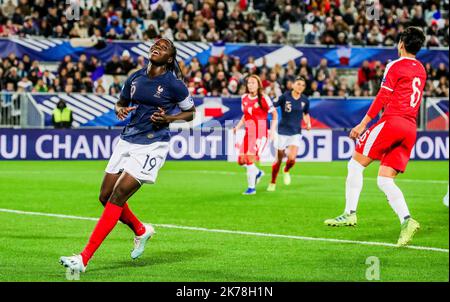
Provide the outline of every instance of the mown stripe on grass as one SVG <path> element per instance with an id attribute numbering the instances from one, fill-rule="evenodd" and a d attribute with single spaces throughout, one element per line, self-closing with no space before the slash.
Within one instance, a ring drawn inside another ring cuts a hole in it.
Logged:
<path id="1" fill-rule="evenodd" d="M 341 243 L 374 246 L 392 247 L 399 248 L 396 244 L 380 242 L 362 241 L 340 239 L 328 238 L 306 237 L 307 236 L 286 235 L 265 233 L 229 230 L 212 229 L 197 227 L 173 225 L 169 224 L 152 224 L 155 226 L 163 228 L 181 229 L 185 230 L 196 231 L 242 235 L 263 237 L 293 239 L 295 240 L 314 241 Z M 0 212 L 17 214 L 22 215 L 28 215 L 52 217 L 67 219 L 97 221 L 98 218 L 68 215 L 37 212 L 33 212 L 9 209 L 0 208 Z M 449 249 L 420 246 L 414 246 L 410 245 L 402 248 L 427 251 L 449 253 Z"/>
<path id="2" fill-rule="evenodd" d="M 242 175 L 246 174 L 243 172 L 221 171 L 209 170 L 172 170 L 168 169 L 163 171 L 171 173 L 193 173 L 206 174 L 227 175 Z M 395 180 L 400 182 L 421 183 L 444 184 L 449 184 L 448 180 L 444 180 L 422 179 L 408 179 L 399 177 Z M 314 175 L 310 175 L 306 174 L 300 175 L 291 175 L 291 177 L 301 178 L 322 179 L 336 179 L 345 180 L 346 176 L 336 176 Z M 364 180 L 371 180 L 375 181 L 378 179 L 374 177 L 364 177 Z"/>

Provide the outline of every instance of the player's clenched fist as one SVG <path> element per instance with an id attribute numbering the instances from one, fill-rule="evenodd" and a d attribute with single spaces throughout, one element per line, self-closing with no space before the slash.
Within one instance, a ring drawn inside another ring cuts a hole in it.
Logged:
<path id="1" fill-rule="evenodd" d="M 153 123 L 158 124 L 165 124 L 170 123 L 169 116 L 167 116 L 165 110 L 160 107 L 158 107 L 158 111 L 154 112 L 150 118 Z"/>
<path id="2" fill-rule="evenodd" d="M 116 109 L 116 115 L 119 120 L 124 120 L 130 112 L 136 109 L 136 106 L 132 106 L 134 107 L 119 107 L 117 111 Z"/>
<path id="3" fill-rule="evenodd" d="M 353 128 L 350 133 L 350 138 L 355 139 L 357 139 L 364 131 L 366 127 L 364 124 L 359 124 Z"/>

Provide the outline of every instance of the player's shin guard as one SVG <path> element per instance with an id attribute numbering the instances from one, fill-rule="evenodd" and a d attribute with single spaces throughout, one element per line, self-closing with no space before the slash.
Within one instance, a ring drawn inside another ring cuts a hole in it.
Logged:
<path id="1" fill-rule="evenodd" d="M 81 255 L 83 259 L 83 264 L 86 266 L 88 262 L 92 257 L 95 252 L 101 244 L 117 223 L 122 213 L 123 208 L 112 203 L 108 202 L 105 207 L 104 211 L 92 233 L 88 243 L 82 252 Z"/>
<path id="2" fill-rule="evenodd" d="M 122 213 L 120 217 L 120 221 L 127 225 L 132 229 L 136 236 L 140 236 L 144 234 L 145 232 L 145 227 L 142 223 L 134 214 L 129 207 L 127 203 L 123 206 L 123 208 Z"/>
<path id="3" fill-rule="evenodd" d="M 410 214 L 404 196 L 402 192 L 395 183 L 393 178 L 378 176 L 377 181 L 378 186 L 380 190 L 384 192 L 390 204 L 394 211 L 399 217 L 401 223 L 403 223 L 406 218 L 410 217 Z"/>
<path id="4" fill-rule="evenodd" d="M 255 164 L 251 163 L 253 164 L 249 164 L 246 166 L 247 170 L 247 174 L 248 188 L 254 189 L 256 185 L 256 177 L 258 173 L 259 169 L 257 168 Z"/>
<path id="5" fill-rule="evenodd" d="M 281 166 L 281 162 L 277 161 L 272 165 L 272 176 L 271 183 L 275 184 L 276 182 L 277 177 Z"/>
<path id="6" fill-rule="evenodd" d="M 346 181 L 346 202 L 345 213 L 350 214 L 356 211 L 359 199 L 360 193 L 362 189 L 363 185 L 363 172 L 365 168 L 358 162 L 352 158 L 348 164 L 348 173 Z"/>
<path id="7" fill-rule="evenodd" d="M 294 160 L 296 159 L 288 159 L 286 163 L 286 165 L 284 169 L 284 172 L 287 172 L 285 173 L 289 172 L 290 169 L 294 166 L 296 161 Z"/>

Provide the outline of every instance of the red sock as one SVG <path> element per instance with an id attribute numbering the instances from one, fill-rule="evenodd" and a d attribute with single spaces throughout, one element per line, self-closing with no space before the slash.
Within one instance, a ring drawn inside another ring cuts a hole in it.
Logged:
<path id="1" fill-rule="evenodd" d="M 112 203 L 108 202 L 105 207 L 104 211 L 92 233 L 88 243 L 83 251 L 82 250 L 81 257 L 82 255 L 84 265 L 86 266 L 88 262 L 101 244 L 117 223 L 121 215 L 123 208 Z"/>
<path id="2" fill-rule="evenodd" d="M 120 217 L 120 221 L 127 225 L 132 229 L 136 236 L 140 236 L 144 234 L 145 232 L 145 227 L 140 221 L 133 213 L 130 208 L 129 208 L 127 203 L 125 203 L 122 213 Z"/>
<path id="3" fill-rule="evenodd" d="M 289 172 L 290 169 L 294 166 L 295 162 L 295 160 L 287 160 L 286 165 L 284 169 L 284 172 Z"/>
<path id="4" fill-rule="evenodd" d="M 275 162 L 272 166 L 272 179 L 271 183 L 275 184 L 276 182 L 277 176 L 279 172 L 281 164 L 281 162 L 277 162 L 279 161 Z"/>

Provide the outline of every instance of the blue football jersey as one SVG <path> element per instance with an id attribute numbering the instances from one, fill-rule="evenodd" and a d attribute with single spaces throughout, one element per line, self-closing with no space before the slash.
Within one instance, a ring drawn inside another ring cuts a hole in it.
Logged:
<path id="1" fill-rule="evenodd" d="M 130 76 L 125 82 L 121 92 L 120 97 L 131 102 L 132 105 L 137 106 L 136 110 L 131 112 L 129 122 L 122 131 L 121 138 L 126 141 L 136 144 L 149 144 L 160 141 L 170 141 L 169 126 L 155 126 L 149 118 L 161 107 L 168 114 L 173 113 L 178 108 L 185 110 L 191 109 L 194 104 L 192 99 L 186 86 L 181 80 L 177 79 L 172 72 L 167 72 L 153 78 L 149 78 L 147 74 L 147 68 L 142 68 Z"/>
<path id="2" fill-rule="evenodd" d="M 303 118 L 303 114 L 309 114 L 309 101 L 307 97 L 302 94 L 299 99 L 295 99 L 292 97 L 291 90 L 282 94 L 274 104 L 277 107 L 281 107 L 281 118 L 278 127 L 278 133 L 282 135 L 287 135 L 289 136 L 301 133 L 301 122 Z"/>

